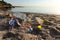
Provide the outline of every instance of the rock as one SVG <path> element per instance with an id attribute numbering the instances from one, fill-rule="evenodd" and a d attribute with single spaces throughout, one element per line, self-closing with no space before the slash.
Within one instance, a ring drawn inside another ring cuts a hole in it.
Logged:
<path id="1" fill-rule="evenodd" d="M 11 32 L 8 32 L 4 34 L 2 38 L 4 40 L 4 39 L 7 40 L 20 40 L 20 38 L 18 38 L 19 34 L 15 34 Z"/>
<path id="2" fill-rule="evenodd" d="M 20 33 L 21 37 L 22 40 L 38 40 L 37 36 L 35 35 L 24 33 Z"/>
<path id="3" fill-rule="evenodd" d="M 0 25 L 7 25 L 9 18 L 5 18 L 3 19 L 0 20 Z"/>
<path id="4" fill-rule="evenodd" d="M 12 12 L 6 11 L 1 10 L 0 13 L 0 17 L 12 16 L 13 15 Z"/>

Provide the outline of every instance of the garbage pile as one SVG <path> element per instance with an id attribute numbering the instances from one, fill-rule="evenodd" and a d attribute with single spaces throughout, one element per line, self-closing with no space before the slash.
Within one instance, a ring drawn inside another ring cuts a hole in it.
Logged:
<path id="1" fill-rule="evenodd" d="M 0 22 L 0 30 L 1 32 L 0 33 L 1 38 L 0 38 L 1 40 L 60 40 L 60 19 L 59 19 L 60 16 L 57 16 L 57 15 L 46 15 L 46 14 L 44 15 L 44 14 L 40 14 L 39 16 L 36 16 L 36 14 L 29 14 L 28 17 L 30 20 L 26 20 L 24 21 L 24 20 L 22 20 L 22 19 L 18 18 L 19 21 L 20 21 L 21 24 L 22 24 L 22 28 L 21 27 L 16 28 L 10 31 L 8 31 L 8 27 L 9 25 L 7 24 L 8 23 L 9 16 L 8 17 L 7 16 L 4 16 L 5 18 L 3 18 L 0 20 L 1 22 Z M 33 16 L 31 16 L 31 18 L 30 18 L 30 15 L 33 15 Z M 36 28 L 40 28 L 36 30 Z M 6 28 L 7 28 L 7 31 L 6 31 Z M 2 26 L 3 28 L 1 28 Z M 32 28 L 31 30 L 30 28 Z M 3 31 L 1 31 L 2 29 Z M 2 32 L 4 32 L 2 33 Z M 30 29 L 30 30 L 29 29 Z M 2 35 L 1 35 L 2 34 Z"/>

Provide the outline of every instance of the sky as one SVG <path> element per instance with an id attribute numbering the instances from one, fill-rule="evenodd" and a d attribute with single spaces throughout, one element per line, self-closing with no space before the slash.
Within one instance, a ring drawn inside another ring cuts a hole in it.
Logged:
<path id="1" fill-rule="evenodd" d="M 27 6 L 59 6 L 60 8 L 60 0 L 4 0 L 7 2 L 12 4 L 13 5 L 22 6 L 20 5 Z"/>
<path id="2" fill-rule="evenodd" d="M 14 6 L 34 6 L 34 7 L 36 6 L 41 7 L 45 7 L 50 9 L 48 10 L 52 10 L 60 13 L 60 0 L 4 0 L 9 3 L 10 3 Z"/>

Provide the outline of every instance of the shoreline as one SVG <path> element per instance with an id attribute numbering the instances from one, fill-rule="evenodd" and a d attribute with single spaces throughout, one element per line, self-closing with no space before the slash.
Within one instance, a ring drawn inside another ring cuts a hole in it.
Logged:
<path id="1" fill-rule="evenodd" d="M 53 15 L 60 16 L 59 14 L 55 14 L 45 13 L 39 13 L 27 12 L 21 12 L 19 13 L 30 14 L 37 14 L 41 15 L 39 14 L 46 15 Z"/>

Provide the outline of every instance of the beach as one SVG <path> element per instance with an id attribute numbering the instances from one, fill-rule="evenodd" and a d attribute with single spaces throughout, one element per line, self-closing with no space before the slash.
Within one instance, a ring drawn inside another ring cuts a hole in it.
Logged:
<path id="1" fill-rule="evenodd" d="M 0 0 L 0 40 L 60 40 L 60 4 L 59 6 L 60 2 L 59 0 L 11 0 L 13 1 L 9 0 Z"/>
<path id="2" fill-rule="evenodd" d="M 15 39 L 13 37 L 16 35 L 17 37 L 15 37 L 16 39 L 15 40 L 18 40 L 19 39 L 20 40 L 21 39 L 21 40 L 56 40 L 59 39 L 60 36 L 59 35 L 60 35 L 60 15 L 52 15 L 52 14 L 42 14 L 42 13 L 37 14 L 37 13 L 31 13 L 31 12 L 20 12 L 20 14 L 15 14 L 13 12 L 10 12 L 10 11 L 0 11 L 0 40 L 5 39 L 3 38 L 4 36 L 5 35 L 8 36 L 8 34 L 11 34 L 14 35 L 12 38 L 12 39 Z M 27 33 L 27 29 L 25 28 L 25 29 L 22 29 L 21 28 L 18 30 L 17 29 L 14 29 L 11 32 L 8 32 L 8 30 L 6 31 L 6 26 L 8 26 L 7 22 L 8 22 L 8 19 L 9 19 L 11 13 L 11 15 L 13 15 L 18 18 L 21 19 L 25 21 L 23 23 L 24 23 L 27 21 L 31 24 L 32 27 L 36 26 L 37 24 L 41 24 L 43 27 L 45 31 L 46 31 L 45 33 L 44 31 L 42 31 L 43 32 L 43 35 L 40 35 L 38 36 L 38 35 L 34 35 L 34 33 L 32 34 L 31 33 Z M 6 39 L 8 40 L 8 39 L 11 39 L 10 37 L 8 38 L 7 36 Z M 44 23 L 41 22 L 41 20 L 44 20 Z M 16 35 L 16 34 L 19 34 L 19 35 Z M 46 33 L 46 32 L 48 32 Z M 46 35 L 44 36 L 44 35 Z M 19 36 L 20 35 L 20 36 Z M 18 37 L 19 36 L 19 37 Z M 46 36 L 46 37 L 45 36 Z M 57 38 L 57 39 L 56 39 Z"/>

